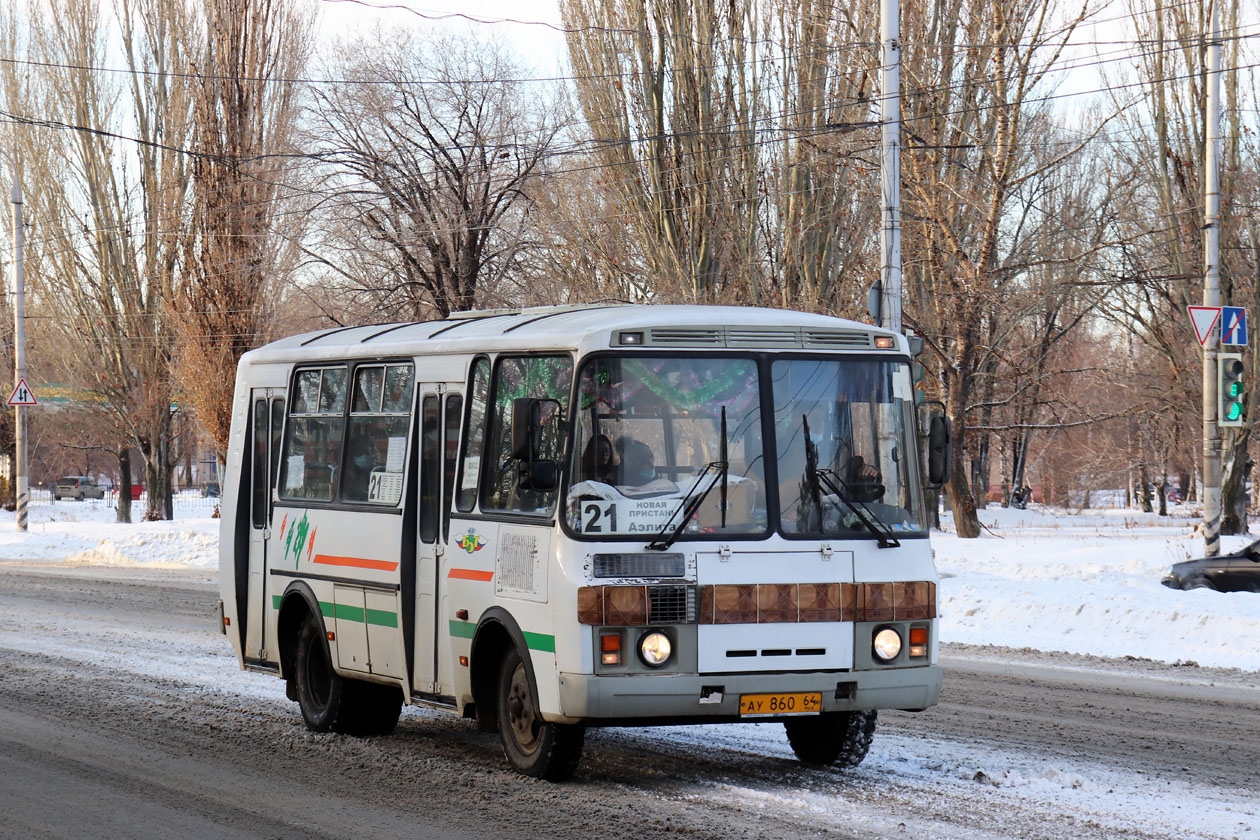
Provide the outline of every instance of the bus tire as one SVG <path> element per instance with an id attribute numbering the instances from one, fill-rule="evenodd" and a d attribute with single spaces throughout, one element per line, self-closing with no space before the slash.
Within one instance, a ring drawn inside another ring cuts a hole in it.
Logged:
<path id="1" fill-rule="evenodd" d="M 295 653 L 295 677 L 298 702 L 307 727 L 314 732 L 341 731 L 346 681 L 334 672 L 318 618 L 308 614 L 299 632 Z"/>
<path id="2" fill-rule="evenodd" d="M 510 765 L 521 774 L 554 782 L 564 781 L 572 776 L 580 760 L 585 730 L 583 726 L 549 723 L 542 719 L 531 687 L 525 663 L 514 646 L 505 653 L 500 674 L 497 708 L 497 717 L 505 755 Z"/>
<path id="3" fill-rule="evenodd" d="M 871 746 L 876 725 L 877 712 L 860 710 L 856 711 L 823 713 L 817 716 L 792 718 L 783 720 L 789 744 L 799 760 L 807 764 L 828 765 L 849 768 L 858 766 L 866 756 Z"/>

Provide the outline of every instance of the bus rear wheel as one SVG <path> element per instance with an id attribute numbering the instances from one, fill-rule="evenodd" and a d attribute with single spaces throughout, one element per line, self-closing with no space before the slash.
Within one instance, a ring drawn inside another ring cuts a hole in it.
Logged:
<path id="1" fill-rule="evenodd" d="M 308 616 L 299 633 L 295 655 L 295 677 L 297 698 L 305 723 L 310 730 L 364 736 L 389 734 L 395 728 L 401 712 L 402 696 L 399 688 L 343 678 L 333 668 L 319 621 L 313 616 Z"/>
<path id="2" fill-rule="evenodd" d="M 511 648 L 505 656 L 501 668 L 497 704 L 497 717 L 505 754 L 510 765 L 521 774 L 554 782 L 564 781 L 573 775 L 580 760 L 585 730 L 582 726 L 548 723 L 541 718 L 530 683 L 525 664 L 516 648 Z"/>
<path id="3" fill-rule="evenodd" d="M 823 713 L 817 716 L 791 718 L 783 721 L 789 743 L 799 760 L 807 764 L 830 765 L 849 768 L 858 766 L 866 756 L 871 746 L 876 725 L 877 712 L 873 710 Z"/>

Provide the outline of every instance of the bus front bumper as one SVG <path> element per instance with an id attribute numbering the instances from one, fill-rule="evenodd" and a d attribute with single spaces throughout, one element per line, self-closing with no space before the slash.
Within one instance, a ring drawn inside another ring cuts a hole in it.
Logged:
<path id="1" fill-rule="evenodd" d="M 558 722 L 583 723 L 594 725 L 622 723 L 712 722 L 765 719 L 739 717 L 740 695 L 809 692 L 821 693 L 822 712 L 879 709 L 921 710 L 937 704 L 943 679 L 940 665 L 874 670 L 808 673 L 754 674 L 641 674 L 606 676 L 560 673 L 560 716 L 543 715 Z"/>

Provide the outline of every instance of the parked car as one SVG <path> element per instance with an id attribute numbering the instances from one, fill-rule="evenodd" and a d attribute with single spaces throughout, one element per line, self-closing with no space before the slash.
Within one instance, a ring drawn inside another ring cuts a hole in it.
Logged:
<path id="1" fill-rule="evenodd" d="M 1186 590 L 1204 588 L 1225 592 L 1260 592 L 1260 539 L 1235 553 L 1189 560 L 1174 564 L 1161 582 L 1170 588 Z"/>
<path id="2" fill-rule="evenodd" d="M 96 483 L 94 479 L 86 476 L 76 476 L 72 475 L 60 478 L 57 482 L 54 489 L 54 498 L 58 500 L 65 498 L 80 500 L 87 498 L 94 498 L 101 499 L 105 497 L 106 488 Z"/>

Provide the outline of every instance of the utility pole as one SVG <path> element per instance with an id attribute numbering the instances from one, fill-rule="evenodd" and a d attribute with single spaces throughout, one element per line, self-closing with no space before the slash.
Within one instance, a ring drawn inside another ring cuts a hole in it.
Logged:
<path id="1" fill-rule="evenodd" d="M 24 238 L 22 196 L 17 170 L 15 165 L 12 191 L 14 244 L 15 342 L 15 386 L 25 379 L 24 283 L 23 242 Z M 16 491 L 15 495 L 17 526 L 18 532 L 28 531 L 28 511 L 29 495 L 24 420 L 25 406 L 16 405 L 15 412 Z"/>
<path id="2" fill-rule="evenodd" d="M 882 218 L 881 231 L 881 325 L 898 333 L 902 332 L 902 277 L 901 252 L 900 175 L 900 76 L 899 0 L 881 0 L 881 112 L 882 134 L 881 175 Z"/>
<path id="3" fill-rule="evenodd" d="M 1205 306 L 1220 307 L 1219 264 L 1219 149 L 1221 47 L 1219 27 L 1219 1 L 1211 0 L 1210 36 L 1207 46 L 1207 117 L 1204 169 L 1205 197 L 1205 223 L 1204 230 L 1205 272 L 1203 302 Z M 1203 448 L 1204 500 L 1203 526 L 1206 556 L 1218 556 L 1220 551 L 1221 501 L 1221 467 L 1222 445 L 1218 423 L 1217 330 L 1211 330 L 1204 344 L 1203 361 Z"/>

